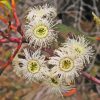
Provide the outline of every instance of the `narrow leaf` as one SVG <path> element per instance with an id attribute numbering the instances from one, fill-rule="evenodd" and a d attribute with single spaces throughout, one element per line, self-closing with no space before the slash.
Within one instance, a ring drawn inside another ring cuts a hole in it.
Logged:
<path id="1" fill-rule="evenodd" d="M 55 29 L 61 33 L 63 33 L 67 34 L 71 32 L 75 34 L 76 35 L 83 35 L 92 42 L 95 42 L 96 41 L 96 37 L 92 37 L 87 35 L 85 35 L 77 30 L 77 29 L 74 28 L 63 24 L 57 24 L 55 27 Z"/>
<path id="2" fill-rule="evenodd" d="M 9 0 L 1 0 L 0 3 L 1 4 L 5 5 L 9 10 L 11 10 L 11 6 L 9 2 L 7 1 Z"/>
<path id="3" fill-rule="evenodd" d="M 9 24 L 8 23 L 7 19 L 2 16 L 0 16 L 0 20 L 4 22 L 5 24 Z"/>

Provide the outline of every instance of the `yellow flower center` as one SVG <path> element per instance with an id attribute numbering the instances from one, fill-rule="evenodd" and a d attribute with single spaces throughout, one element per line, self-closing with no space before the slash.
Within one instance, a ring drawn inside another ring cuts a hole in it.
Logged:
<path id="1" fill-rule="evenodd" d="M 84 52 L 84 48 L 81 46 L 76 45 L 74 48 L 75 51 L 77 55 L 79 55 L 83 53 Z"/>
<path id="2" fill-rule="evenodd" d="M 33 31 L 34 31 L 34 35 L 38 38 L 45 38 L 48 34 L 48 27 L 47 27 L 44 25 L 39 25 L 35 27 Z"/>
<path id="3" fill-rule="evenodd" d="M 28 66 L 27 67 L 29 72 L 34 73 L 35 73 L 39 72 L 40 68 L 40 67 L 39 63 L 35 60 L 32 60 L 28 62 Z"/>
<path id="4" fill-rule="evenodd" d="M 74 67 L 74 63 L 72 59 L 66 57 L 66 58 L 61 59 L 60 64 L 60 69 L 63 71 L 69 71 Z"/>

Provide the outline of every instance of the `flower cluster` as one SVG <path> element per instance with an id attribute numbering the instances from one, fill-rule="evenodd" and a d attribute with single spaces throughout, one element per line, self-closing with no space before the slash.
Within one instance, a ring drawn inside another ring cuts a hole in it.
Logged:
<path id="1" fill-rule="evenodd" d="M 28 82 L 43 82 L 49 88 L 49 92 L 54 93 L 59 93 L 61 94 L 74 88 L 75 88 L 75 81 L 76 77 L 79 77 L 80 73 L 80 71 L 82 71 L 86 63 L 89 64 L 92 57 L 94 53 L 92 52 L 94 52 L 90 43 L 84 36 L 78 36 L 74 38 L 67 38 L 67 40 L 63 43 L 61 47 L 60 47 L 54 51 L 54 55 L 50 57 L 49 57 L 48 61 L 46 58 L 47 56 L 42 52 L 42 48 L 47 47 L 55 40 L 56 42 L 57 37 L 57 33 L 54 28 L 57 22 L 56 17 L 57 13 L 55 8 L 47 4 L 46 5 L 38 6 L 33 7 L 35 8 L 30 8 L 28 11 L 28 16 L 27 14 L 26 19 L 27 21 L 25 26 L 26 30 L 25 35 L 27 41 L 29 41 L 29 45 L 35 48 L 35 50 L 37 46 L 39 48 L 35 51 L 34 52 L 27 49 L 24 49 L 24 57 L 20 58 L 17 55 L 15 58 L 13 62 L 14 67 L 13 68 L 17 75 L 24 78 L 28 80 Z M 52 68 L 49 67 L 51 64 Z"/>
<path id="2" fill-rule="evenodd" d="M 29 39 L 29 44 L 32 45 L 33 43 L 34 47 L 38 47 L 36 46 L 42 47 L 46 47 L 52 43 L 54 40 L 55 42 L 57 37 L 57 33 L 54 28 L 54 27 L 56 24 L 57 23 L 56 20 L 54 20 L 56 16 L 57 15 L 56 10 L 55 8 L 47 4 L 41 6 L 40 5 L 38 6 L 34 6 L 34 8 L 30 8 L 28 11 L 28 16 L 27 14 L 26 19 L 27 21 L 25 26 L 26 30 L 25 35 L 27 39 L 28 41 Z"/>

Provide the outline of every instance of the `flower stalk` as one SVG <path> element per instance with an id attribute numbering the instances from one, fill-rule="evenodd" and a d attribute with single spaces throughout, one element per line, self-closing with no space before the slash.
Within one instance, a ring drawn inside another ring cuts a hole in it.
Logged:
<path id="1" fill-rule="evenodd" d="M 82 76 L 86 77 L 87 78 L 93 82 L 99 85 L 100 85 L 100 80 L 93 76 L 92 76 L 86 72 L 82 71 L 81 72 Z"/>

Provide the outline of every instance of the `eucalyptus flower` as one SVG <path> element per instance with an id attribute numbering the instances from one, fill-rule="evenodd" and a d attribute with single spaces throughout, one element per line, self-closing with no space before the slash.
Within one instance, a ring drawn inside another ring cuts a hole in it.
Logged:
<path id="1" fill-rule="evenodd" d="M 38 18 L 41 19 L 42 18 L 46 19 L 44 18 L 50 18 L 51 19 L 56 17 L 57 16 L 57 12 L 55 7 L 51 6 L 48 4 L 43 4 L 45 5 L 40 5 L 34 6 L 34 7 L 29 9 L 28 12 L 27 16 L 26 17 L 27 20 L 30 21 L 34 20 Z"/>
<path id="2" fill-rule="evenodd" d="M 26 27 L 26 30 L 25 35 L 27 40 L 29 40 L 29 44 L 32 45 L 33 43 L 35 48 L 37 46 L 42 47 L 46 47 L 50 45 L 53 41 L 56 41 L 57 35 L 56 30 L 55 32 L 54 27 L 55 25 L 53 21 L 48 19 L 49 20 L 45 19 L 37 19 L 39 20 L 32 21 L 28 23 L 25 27 Z"/>
<path id="3" fill-rule="evenodd" d="M 68 47 L 72 52 L 73 50 L 73 54 L 74 52 L 77 58 L 78 57 L 83 60 L 84 64 L 87 60 L 88 63 L 90 63 L 90 58 L 92 58 L 94 54 L 94 51 L 92 46 L 91 46 L 89 41 L 83 36 L 78 36 L 75 40 L 74 38 L 72 39 L 68 38 L 66 42 L 64 44 L 63 42 L 63 47 L 65 47 L 66 51 Z"/>
<path id="4" fill-rule="evenodd" d="M 59 93 L 62 97 L 61 89 L 62 83 L 61 79 L 58 75 L 54 76 L 51 74 L 47 79 L 46 78 L 44 82 L 43 82 L 47 88 L 48 89 L 47 93 L 49 94 L 53 93 L 51 94 L 55 94 L 59 95 Z"/>
<path id="5" fill-rule="evenodd" d="M 83 63 L 81 59 L 80 58 L 76 58 L 74 53 L 68 50 L 65 52 L 64 50 L 60 49 L 56 50 L 55 49 L 55 54 L 52 58 L 51 56 L 49 61 L 48 62 L 48 63 L 54 66 L 51 70 L 54 75 L 59 75 L 57 74 L 61 75 L 62 80 L 66 80 L 64 81 L 69 82 L 75 79 L 75 77 L 78 77 L 79 76 L 79 72 L 84 68 L 83 65 Z"/>
<path id="6" fill-rule="evenodd" d="M 33 53 L 32 51 L 31 53 L 26 49 L 24 49 L 25 58 L 19 58 L 14 60 L 14 68 L 15 72 L 19 72 L 18 71 L 20 72 L 22 77 L 26 79 L 30 82 L 35 82 L 42 81 L 45 77 L 47 71 L 48 73 L 48 68 L 47 68 L 45 60 L 45 56 L 43 55 L 41 55 L 41 51 L 39 50 L 38 50 Z M 21 66 L 19 64 L 20 62 Z"/>

